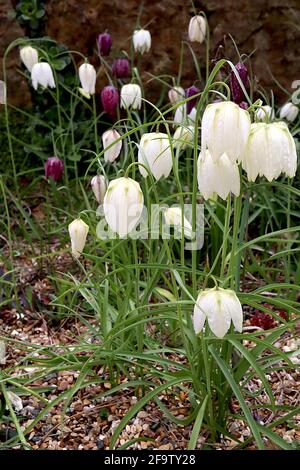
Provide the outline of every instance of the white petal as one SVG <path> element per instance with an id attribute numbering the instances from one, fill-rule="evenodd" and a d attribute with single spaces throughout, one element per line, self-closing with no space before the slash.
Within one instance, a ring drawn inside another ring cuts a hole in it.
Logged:
<path id="1" fill-rule="evenodd" d="M 114 129 L 109 129 L 109 130 L 103 133 L 102 138 L 103 147 L 104 149 L 108 148 L 109 149 L 105 150 L 104 155 L 105 162 L 114 162 L 118 157 L 121 151 L 122 147 L 122 140 L 119 141 L 112 145 L 115 141 L 121 137 L 119 133 Z"/>
<path id="2" fill-rule="evenodd" d="M 83 221 L 80 219 L 76 219 L 71 223 L 70 223 L 68 228 L 71 241 L 72 251 L 72 253 L 75 258 L 79 258 L 84 248 L 86 241 L 87 236 L 89 229 L 88 225 Z"/>
<path id="3" fill-rule="evenodd" d="M 33 84 L 34 89 L 37 89 L 39 84 L 45 88 L 49 87 L 51 88 L 55 88 L 55 83 L 53 74 L 52 70 L 50 66 L 47 62 L 39 62 L 34 65 L 31 72 L 32 86 Z"/>
<path id="4" fill-rule="evenodd" d="M 127 84 L 122 86 L 121 93 L 121 108 L 127 108 L 132 107 L 132 109 L 141 109 L 142 99 L 142 95 L 140 86 L 136 84 Z"/>
<path id="5" fill-rule="evenodd" d="M 251 123 L 249 113 L 234 103 L 230 102 L 219 102 L 208 105 L 205 110 L 203 115 L 201 129 L 201 144 L 203 150 L 208 149 L 214 161 L 217 161 L 225 152 L 232 163 L 241 159 L 249 135 Z"/>
<path id="6" fill-rule="evenodd" d="M 182 209 L 179 207 L 172 207 L 167 209 L 164 213 L 164 217 L 166 224 L 172 226 L 177 227 L 178 230 L 181 235 L 182 231 L 182 220 L 183 222 L 183 228 L 184 236 L 187 238 L 191 239 L 192 235 L 192 227 L 190 223 L 182 213 Z"/>
<path id="7" fill-rule="evenodd" d="M 194 307 L 193 321 L 194 329 L 196 334 L 200 333 L 203 329 L 205 323 L 206 317 L 206 316 L 201 306 L 201 294 L 203 293 L 200 293 L 197 299 L 197 301 Z"/>
<path id="8" fill-rule="evenodd" d="M 242 332 L 243 322 L 243 312 L 241 304 L 239 300 L 234 291 L 230 290 L 223 290 L 224 301 L 223 303 L 224 309 L 227 309 L 228 314 L 231 318 L 235 328 L 238 332 Z"/>
<path id="9" fill-rule="evenodd" d="M 96 74 L 96 70 L 91 64 L 85 63 L 79 67 L 79 76 L 82 88 L 86 94 L 91 95 L 95 94 Z"/>
<path id="10" fill-rule="evenodd" d="M 143 135 L 139 146 L 138 161 L 148 167 L 156 180 L 158 180 L 163 177 L 168 177 L 172 168 L 172 156 L 169 138 L 167 134 L 156 132 L 152 133 L 147 133 Z M 143 177 L 149 176 L 147 170 L 141 166 L 138 167 Z"/>
<path id="11" fill-rule="evenodd" d="M 227 309 L 224 305 L 224 299 L 222 293 L 218 290 L 210 293 L 207 297 L 205 306 L 203 305 L 204 310 L 206 309 L 208 321 L 211 331 L 219 338 L 223 338 L 230 328 L 231 318 Z"/>
<path id="12" fill-rule="evenodd" d="M 124 237 L 134 229 L 138 223 L 143 210 L 143 195 L 139 184 L 130 178 L 123 177 L 111 181 L 106 192 L 103 205 L 105 218 L 109 226 L 114 232 L 118 233 L 121 238 Z"/>

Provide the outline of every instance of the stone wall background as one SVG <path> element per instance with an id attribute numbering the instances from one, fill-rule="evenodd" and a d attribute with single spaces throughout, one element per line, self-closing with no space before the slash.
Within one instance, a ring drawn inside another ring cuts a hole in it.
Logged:
<path id="1" fill-rule="evenodd" d="M 196 10 L 203 10 L 207 16 L 211 32 L 211 57 L 224 57 L 237 62 L 238 58 L 229 34 L 234 38 L 240 52 L 249 54 L 254 51 L 252 63 L 255 76 L 259 84 L 267 89 L 274 88 L 278 103 L 286 98 L 285 92 L 276 87 L 269 70 L 283 86 L 292 92 L 291 84 L 295 80 L 300 80 L 300 0 L 195 0 Z M 124 49 L 130 52 L 130 39 L 136 24 L 140 4 L 140 0 L 51 0 L 46 2 L 47 15 L 46 34 L 64 44 L 70 49 L 76 49 L 89 56 L 90 60 L 96 64 L 95 44 L 96 36 L 107 28 L 113 37 L 113 55 Z M 190 0 L 144 0 L 144 8 L 140 24 L 145 25 L 150 22 L 149 29 L 152 35 L 152 52 L 143 56 L 142 65 L 144 73 L 176 75 L 182 39 L 187 39 L 187 27 L 193 12 Z M 30 104 L 30 94 L 27 84 L 16 71 L 19 64 L 18 51 L 14 50 L 8 57 L 7 64 L 10 99 L 17 105 L 25 106 Z M 16 2 L 5 0 L 0 0 L 0 54 L 2 58 L 6 48 L 11 41 L 25 34 L 16 20 L 11 18 L 9 13 Z M 190 86 L 196 77 L 191 56 L 186 47 L 184 56 L 183 85 Z M 205 46 L 193 45 L 194 49 L 201 61 L 205 61 Z M 158 94 L 158 87 L 152 83 L 150 89 L 152 95 Z M 99 87 L 105 83 L 105 79 L 100 77 Z"/>

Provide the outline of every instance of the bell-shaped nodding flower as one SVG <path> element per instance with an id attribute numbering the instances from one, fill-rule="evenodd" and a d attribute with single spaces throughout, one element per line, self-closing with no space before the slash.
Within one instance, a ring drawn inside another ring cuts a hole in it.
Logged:
<path id="1" fill-rule="evenodd" d="M 103 56 L 108 56 L 110 52 L 112 44 L 112 39 L 110 34 L 106 32 L 98 35 L 97 42 L 100 54 Z"/>
<path id="2" fill-rule="evenodd" d="M 206 21 L 204 17 L 200 15 L 199 15 L 192 17 L 189 24 L 188 33 L 189 40 L 192 42 L 197 42 L 201 43 L 205 40 L 206 32 Z"/>
<path id="3" fill-rule="evenodd" d="M 114 129 L 110 129 L 103 133 L 102 137 L 102 141 L 104 150 L 105 150 L 104 155 L 105 162 L 114 162 L 118 157 L 121 151 L 122 147 L 122 140 L 119 141 L 112 145 L 115 141 L 121 137 L 119 133 Z M 107 150 L 107 147 L 111 147 L 109 148 Z"/>
<path id="4" fill-rule="evenodd" d="M 172 207 L 167 209 L 166 209 L 163 214 L 164 214 L 164 218 L 167 225 L 172 226 L 176 229 L 179 234 L 182 234 L 182 230 L 183 232 L 185 237 L 191 240 L 193 233 L 192 227 L 190 223 L 182 213 L 182 209 L 179 207 Z"/>
<path id="5" fill-rule="evenodd" d="M 127 84 L 122 86 L 121 91 L 121 108 L 125 108 L 125 109 L 130 107 L 133 109 L 141 109 L 142 99 L 141 100 L 141 95 L 142 95 L 140 86 L 137 84 Z"/>
<path id="6" fill-rule="evenodd" d="M 193 139 L 194 135 L 194 126 L 184 126 L 180 125 L 176 130 L 173 136 L 173 147 L 175 148 L 179 148 L 183 151 Z"/>
<path id="7" fill-rule="evenodd" d="M 295 142 L 285 122 L 275 122 L 273 123 L 255 123 L 251 125 L 251 129 L 248 141 L 245 150 L 243 158 L 243 167 L 247 173 L 247 177 L 249 181 L 255 181 L 258 176 L 265 176 L 269 182 L 277 178 L 282 173 L 291 178 L 295 176 L 297 168 L 297 156 Z"/>
<path id="8" fill-rule="evenodd" d="M 185 99 L 185 91 L 182 87 L 176 86 L 172 88 L 171 88 L 168 93 L 169 100 L 171 104 L 174 104 L 181 101 Z"/>
<path id="9" fill-rule="evenodd" d="M 91 182 L 91 186 L 96 199 L 99 204 L 102 204 L 103 202 L 107 187 L 106 184 L 105 177 L 102 175 L 97 175 L 92 178 Z"/>
<path id="10" fill-rule="evenodd" d="M 194 123 L 195 122 L 196 112 L 196 108 L 192 108 L 192 109 L 189 114 L 188 112 L 187 114 L 187 106 L 185 102 L 184 104 L 180 104 L 176 109 L 173 120 L 175 125 L 177 124 L 180 125 L 190 125 Z"/>
<path id="11" fill-rule="evenodd" d="M 142 136 L 139 147 L 138 157 L 138 161 L 149 168 L 155 179 L 158 180 L 163 177 L 168 177 L 172 168 L 172 156 L 169 138 L 167 134 L 158 132 L 151 133 L 146 133 Z M 147 177 L 149 174 L 147 170 L 141 165 L 139 165 L 139 170 L 143 177 Z"/>
<path id="12" fill-rule="evenodd" d="M 289 122 L 293 122 L 297 117 L 299 112 L 299 108 L 292 103 L 290 102 L 288 102 L 281 108 L 280 113 L 280 118 L 288 120 Z"/>
<path id="13" fill-rule="evenodd" d="M 228 196 L 230 192 L 237 196 L 240 194 L 240 177 L 237 163 L 230 161 L 226 154 L 224 154 L 216 161 L 213 160 L 208 150 L 200 152 L 198 159 L 198 187 L 205 200 L 212 199 L 216 194 L 225 200 Z"/>
<path id="14" fill-rule="evenodd" d="M 133 34 L 133 43 L 135 51 L 136 52 L 138 52 L 142 54 L 149 51 L 151 47 L 151 35 L 149 31 L 144 29 L 139 29 L 141 30 L 135 30 Z"/>
<path id="15" fill-rule="evenodd" d="M 265 106 L 262 106 L 256 110 L 255 115 L 257 121 L 266 122 L 272 121 L 273 120 L 275 116 L 274 111 L 272 107 L 268 105 L 263 105 Z"/>
<path id="16" fill-rule="evenodd" d="M 143 209 L 144 198 L 139 183 L 127 177 L 121 177 L 110 182 L 104 198 L 103 206 L 105 219 L 112 231 L 117 233 L 121 238 L 124 237 L 134 229 L 139 222 Z"/>
<path id="17" fill-rule="evenodd" d="M 232 96 L 232 101 L 238 104 L 243 103 L 241 102 L 245 101 L 245 96 L 237 77 L 234 71 L 232 70 L 230 74 L 230 85 Z M 241 81 L 244 86 L 244 87 L 247 91 L 248 85 L 248 70 L 246 66 L 242 63 L 237 63 L 235 66 L 236 73 L 239 75 Z"/>
<path id="18" fill-rule="evenodd" d="M 118 78 L 128 78 L 130 75 L 130 64 L 128 59 L 126 58 L 117 58 L 119 59 L 115 59 L 112 65 L 112 69 L 113 75 L 114 75 Z"/>
<path id="19" fill-rule="evenodd" d="M 55 181 L 60 181 L 63 175 L 64 167 L 63 161 L 57 157 L 53 156 L 48 158 L 45 163 L 45 176 L 48 180 L 49 177 L 53 179 Z"/>
<path id="20" fill-rule="evenodd" d="M 4 81 L 0 80 L 0 104 L 6 104 L 7 100 L 7 96 L 6 83 Z"/>
<path id="21" fill-rule="evenodd" d="M 104 111 L 111 117 L 114 118 L 116 115 L 116 111 L 119 104 L 119 91 L 113 86 L 108 85 L 104 87 L 101 92 L 101 100 Z"/>
<path id="22" fill-rule="evenodd" d="M 38 63 L 38 51 L 34 48 L 30 46 L 25 46 L 20 49 L 20 57 L 22 62 L 25 66 L 29 72 L 31 72 L 34 65 Z"/>
<path id="23" fill-rule="evenodd" d="M 196 95 L 201 91 L 195 86 L 191 86 L 185 90 L 185 96 L 186 98 L 190 98 L 195 95 Z M 195 106 L 197 101 L 197 97 L 193 99 L 188 101 L 186 104 L 187 108 L 187 113 L 188 115 Z"/>
<path id="24" fill-rule="evenodd" d="M 251 123 L 249 113 L 241 108 L 236 104 L 229 101 L 210 104 L 206 107 L 203 115 L 201 129 L 201 144 L 203 150 L 208 149 L 214 161 L 216 161 L 225 153 L 232 162 L 241 160 L 249 134 Z"/>
<path id="25" fill-rule="evenodd" d="M 79 76 L 81 84 L 82 89 L 86 95 L 93 95 L 95 94 L 96 74 L 96 70 L 91 64 L 85 63 L 79 67 Z"/>
<path id="26" fill-rule="evenodd" d="M 39 85 L 40 85 L 45 88 L 49 87 L 51 88 L 55 88 L 55 83 L 53 74 L 52 70 L 50 66 L 47 62 L 40 62 L 35 64 L 32 68 L 31 75 L 32 85 L 35 90 L 37 90 L 38 86 Z"/>
<path id="27" fill-rule="evenodd" d="M 206 319 L 213 334 L 219 338 L 223 338 L 229 329 L 232 321 L 235 329 L 239 332 L 242 332 L 243 320 L 243 312 L 241 304 L 238 298 L 233 290 L 216 287 L 215 288 L 203 290 L 199 294 L 194 308 L 193 323 L 196 334 L 200 333 L 203 329 Z"/>
<path id="28" fill-rule="evenodd" d="M 72 253 L 75 258 L 79 258 L 83 250 L 85 245 L 88 232 L 89 231 L 89 227 L 85 222 L 80 219 L 76 219 L 71 223 L 70 223 L 68 228 L 71 241 L 71 243 Z"/>

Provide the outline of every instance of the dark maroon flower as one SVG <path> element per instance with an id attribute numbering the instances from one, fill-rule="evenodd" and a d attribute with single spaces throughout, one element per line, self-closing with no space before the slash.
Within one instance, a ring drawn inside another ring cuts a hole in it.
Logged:
<path id="1" fill-rule="evenodd" d="M 250 325 L 259 327 L 265 330 L 268 330 L 275 327 L 275 319 L 270 315 L 266 313 L 258 311 L 256 311 L 256 313 L 251 317 L 250 321 Z"/>
<path id="2" fill-rule="evenodd" d="M 185 97 L 188 98 L 189 98 L 199 93 L 200 91 L 196 86 L 192 86 L 186 89 L 185 90 Z M 196 104 L 198 97 L 188 101 L 187 104 L 187 113 L 188 115 Z"/>
<path id="3" fill-rule="evenodd" d="M 239 107 L 242 109 L 247 110 L 249 106 L 247 102 L 243 101 L 240 103 L 239 102 Z"/>
<path id="4" fill-rule="evenodd" d="M 230 85 L 232 96 L 232 100 L 237 104 L 239 104 L 245 100 L 245 96 L 243 91 L 239 83 L 234 71 L 232 70 L 230 74 Z M 235 64 L 235 68 L 246 90 L 248 87 L 248 72 L 247 68 L 244 64 L 240 63 Z"/>
<path id="5" fill-rule="evenodd" d="M 112 44 L 112 41 L 111 36 L 109 33 L 105 32 L 98 35 L 97 41 L 99 49 L 101 55 L 106 56 L 108 56 L 110 52 Z"/>
<path id="6" fill-rule="evenodd" d="M 55 156 L 48 158 L 45 163 L 45 177 L 47 178 L 51 177 L 54 181 L 60 181 L 62 177 L 64 168 L 64 165 L 62 160 Z"/>
<path id="7" fill-rule="evenodd" d="M 283 320 L 288 321 L 288 316 L 287 312 L 286 312 L 282 310 L 280 310 L 279 313 L 279 315 Z"/>
<path id="8" fill-rule="evenodd" d="M 104 87 L 101 92 L 101 100 L 104 111 L 113 118 L 116 114 L 116 110 L 118 106 L 119 102 L 119 91 L 113 86 L 109 85 Z"/>
<path id="9" fill-rule="evenodd" d="M 119 58 L 115 60 L 114 61 L 112 67 L 112 71 L 114 75 L 118 78 L 128 78 L 130 74 L 130 64 L 128 59 L 126 58 Z"/>

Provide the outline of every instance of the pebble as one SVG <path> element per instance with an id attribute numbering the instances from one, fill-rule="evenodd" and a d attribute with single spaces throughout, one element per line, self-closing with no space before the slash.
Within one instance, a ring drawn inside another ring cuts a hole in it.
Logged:
<path id="1" fill-rule="evenodd" d="M 150 429 L 155 432 L 160 426 L 160 422 L 153 422 L 152 424 L 151 422 Z"/>
<path id="2" fill-rule="evenodd" d="M 163 445 L 159 446 L 159 450 L 171 450 L 172 448 L 171 444 L 165 444 L 167 445 Z"/>

